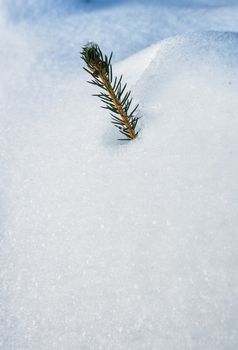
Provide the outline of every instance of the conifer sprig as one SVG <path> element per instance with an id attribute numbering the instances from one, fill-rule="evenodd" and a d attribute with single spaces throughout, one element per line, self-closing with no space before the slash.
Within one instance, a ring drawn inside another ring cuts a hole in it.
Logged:
<path id="1" fill-rule="evenodd" d="M 112 122 L 119 130 L 123 134 L 125 138 L 118 140 L 132 140 L 136 138 L 139 132 L 136 130 L 139 117 L 135 115 L 139 105 L 137 104 L 132 110 L 131 108 L 132 100 L 131 91 L 126 91 L 127 84 L 122 84 L 122 75 L 118 78 L 113 76 L 111 61 L 113 53 L 110 54 L 109 58 L 105 55 L 103 55 L 101 50 L 98 45 L 94 43 L 90 43 L 90 44 L 82 48 L 81 57 L 85 62 L 88 68 L 83 68 L 94 78 L 88 82 L 101 88 L 103 91 L 98 94 L 92 95 L 99 97 L 104 104 L 103 108 L 108 109 L 112 118 Z"/>

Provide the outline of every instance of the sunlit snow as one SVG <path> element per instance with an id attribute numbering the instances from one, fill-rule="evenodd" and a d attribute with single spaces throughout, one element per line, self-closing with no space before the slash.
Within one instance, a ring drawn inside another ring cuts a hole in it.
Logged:
<path id="1" fill-rule="evenodd" d="M 238 98 L 238 8 L 233 1 L 194 1 L 192 6 L 188 1 L 115 1 L 70 1 L 67 5 L 62 1 L 32 1 L 2 0 L 0 20 L 1 119 L 0 128 L 0 250 L 0 350 L 138 350 L 237 349 L 238 337 L 238 218 L 237 214 L 238 182 Z M 82 68 L 79 52 L 87 40 L 97 41 L 106 53 L 115 52 L 114 70 L 118 74 L 122 73 L 133 93 L 135 101 L 140 103 L 141 133 L 136 141 L 125 143 L 117 141 L 118 133 L 110 123 L 110 118 L 93 94 L 97 90 L 86 82 L 89 78 Z"/>

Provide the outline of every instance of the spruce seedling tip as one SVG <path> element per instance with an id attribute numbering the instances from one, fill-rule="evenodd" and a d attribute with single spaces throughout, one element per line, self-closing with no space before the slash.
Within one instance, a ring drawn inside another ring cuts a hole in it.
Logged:
<path id="1" fill-rule="evenodd" d="M 112 122 L 119 130 L 123 134 L 124 138 L 118 140 L 132 140 L 136 138 L 139 132 L 137 129 L 137 123 L 140 118 L 136 114 L 139 105 L 138 104 L 133 108 L 131 108 L 132 100 L 131 91 L 126 91 L 127 84 L 122 84 L 122 75 L 118 78 L 113 76 L 111 60 L 113 53 L 110 54 L 109 59 L 106 54 L 104 56 L 98 45 L 94 43 L 91 43 L 82 48 L 81 57 L 85 62 L 87 67 L 83 68 L 92 76 L 92 80 L 88 82 L 99 87 L 102 91 L 100 93 L 92 95 L 99 97 L 103 103 L 102 108 L 108 109 L 112 118 Z"/>

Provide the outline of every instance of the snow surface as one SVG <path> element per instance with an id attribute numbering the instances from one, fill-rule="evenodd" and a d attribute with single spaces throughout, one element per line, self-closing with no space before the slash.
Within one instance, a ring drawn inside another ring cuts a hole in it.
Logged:
<path id="1" fill-rule="evenodd" d="M 27 8 L 16 16 L 13 10 L 21 1 L 2 1 L 2 14 L 0 18 L 1 121 L 0 130 L 0 235 L 1 239 L 0 276 L 0 348 L 4 350 L 85 350 L 104 349 L 127 350 L 236 349 L 238 341 L 238 276 L 237 272 L 238 228 L 237 206 L 238 140 L 237 98 L 238 78 L 238 8 L 231 0 L 225 8 L 215 1 L 203 7 L 201 1 L 187 8 L 182 1 L 167 4 L 118 1 L 116 6 L 95 2 L 72 13 L 73 5 L 66 10 L 62 2 L 26 2 L 34 11 L 34 20 L 26 16 Z M 117 141 L 118 133 L 111 126 L 110 119 L 92 94 L 96 91 L 86 82 L 88 78 L 78 57 L 79 46 L 87 39 L 97 40 L 107 50 L 115 50 L 117 60 L 131 56 L 115 65 L 115 72 L 123 73 L 141 107 L 141 135 L 136 141 L 125 144 Z M 192 30 L 201 30 L 159 41 L 169 36 Z M 53 14 L 42 13 L 51 3 L 54 8 Z M 207 29 L 221 32 L 200 32 Z M 90 17 L 90 28 L 85 26 Z"/>

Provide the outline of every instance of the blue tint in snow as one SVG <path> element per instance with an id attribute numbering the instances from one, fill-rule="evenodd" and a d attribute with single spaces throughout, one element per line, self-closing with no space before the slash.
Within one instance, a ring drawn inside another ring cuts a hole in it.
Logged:
<path id="1" fill-rule="evenodd" d="M 18 21 L 11 21 L 3 10 L 0 15 L 0 62 L 1 80 L 0 167 L 1 248 L 0 263 L 0 347 L 4 350 L 87 350 L 158 350 L 212 350 L 236 350 L 238 339 L 237 209 L 238 145 L 237 137 L 238 43 L 237 34 L 224 31 L 238 31 L 238 8 L 234 6 L 220 7 L 221 2 L 209 2 L 215 6 L 176 6 L 161 6 L 154 2 L 118 2 L 116 6 L 105 6 L 70 13 L 65 9 L 60 17 L 52 9 L 52 2 L 28 2 L 28 18 L 34 13 L 35 21 L 22 20 L 23 3 L 2 1 L 18 14 Z M 113 66 L 117 74 L 123 73 L 136 101 L 140 102 L 142 133 L 137 141 L 122 145 L 116 141 L 118 135 L 110 124 L 110 118 L 91 95 L 96 90 L 86 82 L 88 76 L 82 69 L 78 51 L 87 40 L 97 41 L 108 52 L 115 50 L 116 60 L 130 56 L 125 60 Z M 60 2 L 54 2 L 54 9 L 65 8 Z M 193 33 L 168 37 L 189 31 Z M 202 32 L 217 29 L 223 32 Z"/>

